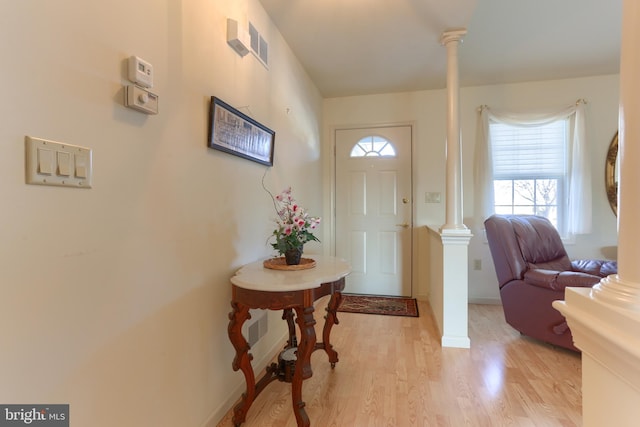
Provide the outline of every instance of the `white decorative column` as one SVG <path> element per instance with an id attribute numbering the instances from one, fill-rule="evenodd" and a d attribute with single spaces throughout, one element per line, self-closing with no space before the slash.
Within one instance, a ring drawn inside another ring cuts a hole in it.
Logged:
<path id="1" fill-rule="evenodd" d="M 573 335 L 575 345 L 582 351 L 583 401 L 583 427 L 613 426 L 620 427 L 637 426 L 640 418 L 640 265 L 638 261 L 640 255 L 640 198 L 636 197 L 640 179 L 640 123 L 640 100 L 637 96 L 640 90 L 640 56 L 636 47 L 640 41 L 640 28 L 636 24 L 640 19 L 640 3 L 635 0 L 623 0 L 623 15 L 620 84 L 619 139 L 620 176 L 618 191 L 618 274 L 607 277 L 592 289 L 567 288 L 564 301 L 556 301 L 553 305 L 565 315 Z"/>
<path id="2" fill-rule="evenodd" d="M 459 81 L 458 58 L 458 45 L 462 42 L 462 38 L 466 33 L 466 29 L 452 29 L 444 32 L 441 37 L 441 43 L 447 48 L 447 130 L 446 153 L 446 222 L 442 230 L 468 230 L 463 223 L 462 178 L 461 136 L 459 115 Z"/>
<path id="3" fill-rule="evenodd" d="M 472 235 L 469 229 L 463 224 L 461 136 L 459 115 L 459 78 L 457 48 L 466 32 L 465 28 L 444 31 L 440 40 L 447 50 L 447 131 L 446 154 L 446 222 L 440 230 L 443 249 L 442 332 L 442 347 L 451 347 L 470 348 L 470 342 L 468 335 L 468 248 Z"/>
<path id="4" fill-rule="evenodd" d="M 618 189 L 618 260 L 619 266 L 618 275 L 610 276 L 594 288 L 595 299 L 638 312 L 640 308 L 640 265 L 637 248 L 640 235 L 640 223 L 637 218 L 640 213 L 640 197 L 638 197 L 638 183 L 640 183 L 640 170 L 637 166 L 640 159 L 640 124 L 638 120 L 640 112 L 640 100 L 638 96 L 640 89 L 640 57 L 636 46 L 640 41 L 640 29 L 634 20 L 640 18 L 640 7 L 637 1 L 625 1 L 623 16 L 623 32 L 621 58 L 618 154 L 620 167 Z"/>

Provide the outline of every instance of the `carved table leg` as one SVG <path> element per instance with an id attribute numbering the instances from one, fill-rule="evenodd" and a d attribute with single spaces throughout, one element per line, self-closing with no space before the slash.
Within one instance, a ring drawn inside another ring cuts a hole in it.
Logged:
<path id="1" fill-rule="evenodd" d="M 296 333 L 293 310 L 290 308 L 286 308 L 288 309 L 284 309 L 282 319 L 286 320 L 288 327 L 289 335 L 289 339 L 287 343 L 287 348 L 293 347 L 297 347 L 297 342 Z"/>
<path id="2" fill-rule="evenodd" d="M 312 376 L 312 370 L 310 360 L 310 356 L 315 349 L 316 337 L 314 325 L 316 323 L 313 316 L 314 310 L 312 303 L 310 307 L 295 307 L 297 318 L 296 320 L 299 326 L 300 332 L 300 341 L 297 354 L 295 370 L 292 383 L 292 400 L 294 413 L 297 421 L 298 427 L 310 427 L 310 421 L 304 409 L 305 404 L 302 398 L 302 386 L 303 380 Z"/>
<path id="3" fill-rule="evenodd" d="M 247 412 L 252 404 L 256 396 L 255 378 L 251 362 L 253 357 L 249 352 L 250 346 L 242 334 L 242 326 L 245 321 L 250 318 L 249 307 L 232 301 L 231 305 L 233 309 L 229 316 L 230 322 L 228 326 L 228 334 L 231 342 L 236 351 L 236 355 L 233 361 L 232 366 L 234 371 L 242 370 L 246 381 L 246 391 L 242 396 L 240 403 L 234 409 L 233 424 L 237 427 L 245 421 Z"/>
<path id="4" fill-rule="evenodd" d="M 337 317 L 337 310 L 342 300 L 342 292 L 336 292 L 332 294 L 327 309 L 327 314 L 325 317 L 325 321 L 323 329 L 323 341 L 322 345 L 328 356 L 332 368 L 335 368 L 336 363 L 339 361 L 338 354 L 330 343 L 330 335 L 333 324 L 339 324 L 339 321 Z"/>

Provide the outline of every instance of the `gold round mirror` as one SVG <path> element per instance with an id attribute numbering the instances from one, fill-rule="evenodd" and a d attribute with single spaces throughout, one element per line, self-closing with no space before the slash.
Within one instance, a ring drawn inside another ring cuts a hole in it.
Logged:
<path id="1" fill-rule="evenodd" d="M 608 201 L 615 215 L 617 215 L 617 202 L 619 166 L 618 151 L 618 133 L 616 132 L 610 144 L 607 154 L 605 169 L 605 185 Z"/>

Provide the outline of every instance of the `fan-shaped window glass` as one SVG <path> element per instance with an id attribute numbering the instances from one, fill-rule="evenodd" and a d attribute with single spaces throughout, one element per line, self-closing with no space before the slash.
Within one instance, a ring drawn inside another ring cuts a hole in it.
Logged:
<path id="1" fill-rule="evenodd" d="M 384 157 L 396 157 L 396 151 L 392 143 L 383 137 L 375 136 L 368 136 L 358 141 L 351 150 L 350 157 L 365 157 L 369 156 Z"/>

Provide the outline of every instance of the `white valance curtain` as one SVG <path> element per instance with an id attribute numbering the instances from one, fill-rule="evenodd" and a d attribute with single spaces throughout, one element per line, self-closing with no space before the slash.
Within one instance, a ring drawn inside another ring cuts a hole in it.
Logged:
<path id="1" fill-rule="evenodd" d="M 494 213 L 493 173 L 492 166 L 492 154 L 489 122 L 493 121 L 510 125 L 521 126 L 541 125 L 558 120 L 569 119 L 571 124 L 570 137 L 568 200 L 567 222 L 569 234 L 586 234 L 591 232 L 592 222 L 592 210 L 591 171 L 585 135 L 585 103 L 582 99 L 574 104 L 554 111 L 522 112 L 507 112 L 494 110 L 487 106 L 483 106 L 478 109 L 479 115 L 477 125 L 475 160 L 474 171 L 476 224 L 482 224 L 484 220 Z"/>

